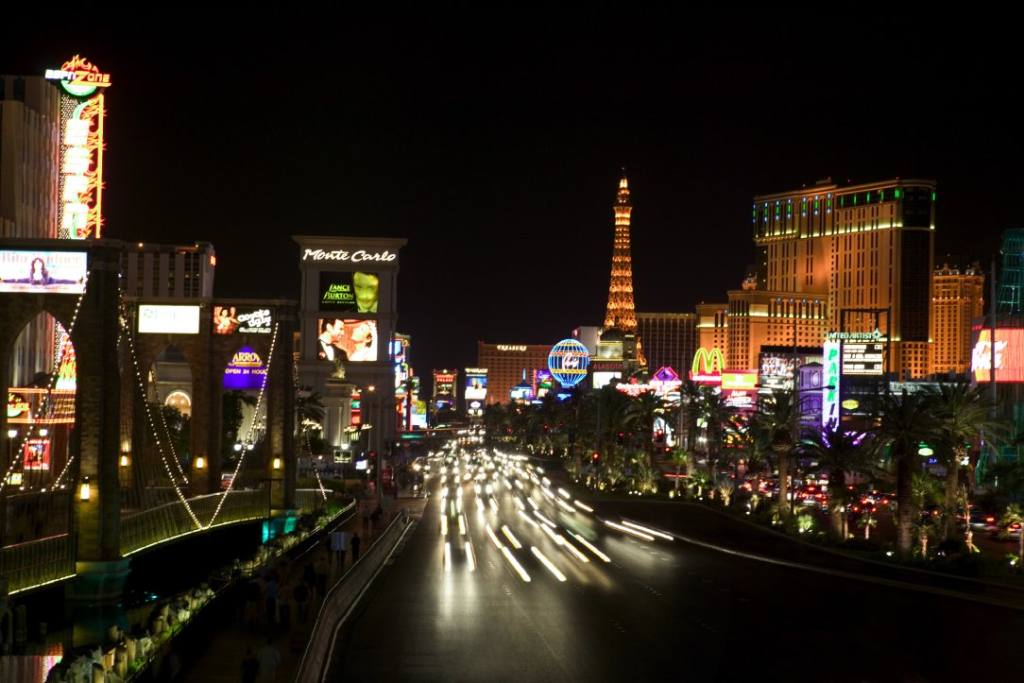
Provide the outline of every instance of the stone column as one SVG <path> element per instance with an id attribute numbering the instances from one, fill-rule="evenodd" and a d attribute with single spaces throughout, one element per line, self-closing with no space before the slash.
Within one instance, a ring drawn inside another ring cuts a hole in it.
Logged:
<path id="1" fill-rule="evenodd" d="M 75 531 L 77 536 L 76 579 L 67 585 L 67 598 L 99 601 L 116 599 L 122 594 L 129 561 L 121 559 L 120 538 L 120 487 L 118 473 L 120 438 L 120 377 L 117 353 L 118 323 L 118 285 L 120 250 L 101 246 L 90 249 L 90 277 L 73 338 L 78 362 L 76 405 L 77 426 L 72 443 L 72 454 L 78 458 L 80 479 L 73 490 Z M 83 500 L 83 487 L 88 482 L 88 500 Z"/>
<path id="2" fill-rule="evenodd" d="M 192 413 L 190 423 L 190 442 L 189 487 L 191 496 L 203 495 L 211 492 L 211 482 L 209 478 L 209 471 L 213 457 L 208 451 L 210 439 L 209 434 L 212 422 L 210 418 L 211 410 L 211 352 L 209 346 L 209 325 L 208 320 L 200 325 L 200 337 L 192 347 L 188 356 L 192 382 Z M 199 456 L 203 458 L 203 468 L 199 469 L 197 465 Z"/>

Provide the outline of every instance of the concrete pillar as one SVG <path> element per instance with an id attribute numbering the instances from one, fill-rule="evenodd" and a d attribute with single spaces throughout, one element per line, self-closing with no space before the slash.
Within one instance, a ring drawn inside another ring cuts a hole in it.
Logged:
<path id="1" fill-rule="evenodd" d="M 77 457 L 79 477 L 73 492 L 74 520 L 77 543 L 76 563 L 78 577 L 67 585 L 68 599 L 102 600 L 119 598 L 128 572 L 128 561 L 121 559 L 119 531 L 121 502 L 118 468 L 120 445 L 120 378 L 117 341 L 119 334 L 118 288 L 120 253 L 118 249 L 95 247 L 90 250 L 90 278 L 73 338 L 78 364 L 76 407 L 77 425 L 72 443 L 72 454 Z M 88 500 L 82 500 L 83 484 L 88 481 Z"/>
<path id="2" fill-rule="evenodd" d="M 210 463 L 214 459 L 209 451 L 211 422 L 210 417 L 212 406 L 210 365 L 212 360 L 209 345 L 208 321 L 201 328 L 206 334 L 200 336 L 188 357 L 192 380 L 192 416 L 190 422 L 190 438 L 189 489 L 192 496 L 200 495 L 212 492 L 209 475 Z M 202 457 L 203 469 L 198 468 L 198 457 Z"/>

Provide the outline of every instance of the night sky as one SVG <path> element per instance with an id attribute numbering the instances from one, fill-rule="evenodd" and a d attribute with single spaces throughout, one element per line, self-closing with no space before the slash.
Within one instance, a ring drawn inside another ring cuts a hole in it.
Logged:
<path id="1" fill-rule="evenodd" d="M 839 182 L 901 177 L 935 178 L 938 184 L 937 260 L 990 259 L 1002 228 L 1021 225 L 1021 137 L 1017 35 L 978 32 L 964 22 L 936 28 L 917 17 L 854 21 L 848 18 L 652 16 L 552 17 L 518 16 L 419 17 L 390 25 L 342 15 L 280 21 L 271 29 L 250 30 L 221 17 L 174 22 L 161 15 L 140 16 L 132 26 L 34 37 L 6 29 L 0 52 L 0 72 L 39 74 L 79 52 L 113 75 L 108 100 L 105 211 L 110 238 L 178 243 L 211 240 L 218 253 L 216 294 L 241 297 L 297 296 L 298 257 L 292 233 L 407 237 L 399 282 L 399 330 L 413 335 L 412 362 L 427 386 L 430 367 L 473 365 L 476 341 L 549 343 L 603 318 L 612 249 L 612 206 L 620 167 L 626 167 L 634 196 L 633 247 L 636 304 L 641 311 L 692 311 L 697 301 L 723 301 L 753 259 L 749 203 L 754 194 L 793 189 L 829 176 Z"/>

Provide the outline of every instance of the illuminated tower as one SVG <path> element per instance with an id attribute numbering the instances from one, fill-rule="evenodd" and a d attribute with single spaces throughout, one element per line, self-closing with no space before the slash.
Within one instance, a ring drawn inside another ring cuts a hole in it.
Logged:
<path id="1" fill-rule="evenodd" d="M 623 175 L 619 182 L 619 187 L 616 201 L 613 207 L 615 219 L 615 228 L 609 294 L 604 325 L 606 329 L 616 328 L 624 333 L 637 333 L 637 323 L 633 295 L 632 265 L 631 260 L 630 219 L 632 208 L 627 178 Z"/>

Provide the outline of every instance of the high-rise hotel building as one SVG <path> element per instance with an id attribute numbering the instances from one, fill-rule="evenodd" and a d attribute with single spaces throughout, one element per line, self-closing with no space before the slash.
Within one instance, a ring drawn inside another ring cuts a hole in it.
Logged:
<path id="1" fill-rule="evenodd" d="M 780 294 L 825 296 L 828 330 L 840 331 L 841 321 L 847 331 L 871 331 L 879 311 L 882 331 L 892 340 L 889 370 L 905 377 L 924 377 L 930 372 L 929 343 L 933 261 L 935 181 L 897 179 L 842 187 L 827 181 L 802 190 L 755 196 L 752 214 L 754 237 L 758 250 L 757 290 L 768 290 L 778 299 Z"/>
<path id="2" fill-rule="evenodd" d="M 637 333 L 643 344 L 643 350 L 649 368 L 652 372 L 663 366 L 669 366 L 683 377 L 690 366 L 696 350 L 696 316 L 692 313 L 648 313 L 638 312 L 636 315 L 638 327 Z"/>
<path id="3" fill-rule="evenodd" d="M 984 315 L 984 276 L 977 267 L 957 268 L 945 264 L 933 272 L 933 292 L 931 316 L 931 374 L 962 373 L 970 372 L 972 353 L 972 323 Z"/>
<path id="4" fill-rule="evenodd" d="M 696 306 L 696 317 L 697 347 L 709 350 L 716 348 L 720 349 L 724 356 L 727 356 L 729 339 L 728 333 L 729 321 L 729 305 L 725 303 L 706 303 L 702 302 Z"/>

